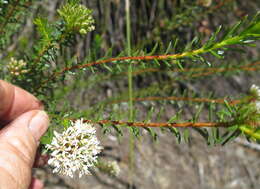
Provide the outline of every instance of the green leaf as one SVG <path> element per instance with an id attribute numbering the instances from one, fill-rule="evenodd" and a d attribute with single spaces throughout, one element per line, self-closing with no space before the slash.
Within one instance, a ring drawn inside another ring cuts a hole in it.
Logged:
<path id="1" fill-rule="evenodd" d="M 190 140 L 190 132 L 188 128 L 185 128 L 184 130 L 183 137 L 185 142 L 188 143 Z"/>
<path id="2" fill-rule="evenodd" d="M 240 35 L 243 36 L 247 36 L 260 37 L 260 13 L 258 13 L 255 17 L 255 18 L 249 27 L 244 30 Z"/>

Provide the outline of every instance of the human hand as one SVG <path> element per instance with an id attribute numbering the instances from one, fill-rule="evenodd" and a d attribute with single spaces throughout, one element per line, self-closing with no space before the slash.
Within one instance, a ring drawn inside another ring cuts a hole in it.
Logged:
<path id="1" fill-rule="evenodd" d="M 32 189 L 39 189 L 43 188 L 43 184 L 39 180 L 31 178 L 32 170 L 35 160 L 36 152 L 40 137 L 44 134 L 48 127 L 49 122 L 47 114 L 42 110 L 43 108 L 42 104 L 32 95 L 22 89 L 0 80 L 0 128 L 2 128 L 0 131 L 0 189 L 28 189 L 29 187 Z"/>

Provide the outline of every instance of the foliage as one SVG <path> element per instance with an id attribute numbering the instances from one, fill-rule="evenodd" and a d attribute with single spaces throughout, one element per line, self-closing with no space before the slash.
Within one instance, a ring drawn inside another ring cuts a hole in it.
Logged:
<path id="1" fill-rule="evenodd" d="M 224 144 L 241 135 L 245 135 L 249 140 L 260 141 L 260 135 L 259 127 L 260 119 L 259 112 L 256 105 L 259 100 L 253 92 L 243 94 L 237 99 L 232 96 L 219 98 L 213 93 L 196 92 L 176 87 L 176 82 L 185 86 L 185 82 L 208 78 L 214 74 L 220 77 L 227 76 L 242 72 L 259 71 L 259 60 L 252 63 L 244 61 L 227 64 L 224 60 L 229 53 L 241 53 L 254 46 L 260 38 L 260 15 L 258 14 L 253 18 L 245 18 L 228 28 L 221 26 L 206 40 L 196 36 L 184 46 L 180 43 L 178 38 L 172 41 L 165 49 L 157 44 L 150 50 L 139 48 L 130 48 L 113 57 L 112 48 L 107 50 L 104 56 L 98 57 L 102 39 L 101 35 L 96 35 L 91 49 L 86 49 L 89 55 L 80 60 L 80 53 L 76 51 L 77 40 L 94 29 L 94 21 L 91 10 L 82 5 L 76 0 L 68 0 L 58 9 L 55 21 L 50 21 L 43 16 L 38 16 L 34 21 L 37 31 L 37 41 L 33 44 L 33 48 L 25 50 L 24 55 L 13 52 L 12 56 L 8 54 L 6 49 L 11 40 L 12 35 L 21 27 L 20 22 L 27 13 L 24 6 L 35 1 L 0 1 L 1 12 L 0 17 L 0 45 L 2 58 L 0 68 L 0 76 L 5 79 L 22 87 L 31 92 L 43 101 L 52 120 L 52 124 L 48 132 L 42 140 L 42 144 L 50 144 L 52 139 L 54 130 L 62 130 L 68 127 L 71 120 L 82 118 L 87 122 L 99 125 L 104 133 L 114 131 L 119 136 L 125 134 L 123 128 L 128 128 L 136 137 L 140 137 L 144 132 L 148 132 L 156 140 L 159 131 L 169 131 L 176 137 L 178 142 L 189 141 L 190 127 L 201 135 L 209 145 Z M 66 101 L 71 94 L 76 95 L 74 91 L 82 91 L 87 94 L 89 99 L 86 103 L 87 110 L 76 109 L 77 98 L 70 97 L 71 102 Z M 119 95 L 104 94 L 104 84 L 111 85 L 118 86 Z M 150 85 L 137 86 L 138 78 L 150 80 Z M 129 84 L 129 79 L 135 83 L 130 93 L 123 86 Z M 129 108 L 129 104 L 134 106 L 131 118 L 127 112 Z M 188 109 L 192 112 L 192 116 L 187 118 L 183 112 Z M 167 117 L 170 108 L 173 115 Z M 218 61 L 222 61 L 220 65 L 216 65 Z M 130 73 L 131 77 L 124 77 Z"/>
<path id="2" fill-rule="evenodd" d="M 11 39 L 14 34 L 19 30 L 25 17 L 31 13 L 27 12 L 27 8 L 34 2 L 36 1 L 32 0 L 20 0 L 22 1 L 16 0 L 1 0 L 0 3 L 0 50 L 3 50 L 7 45 L 11 43 Z"/>

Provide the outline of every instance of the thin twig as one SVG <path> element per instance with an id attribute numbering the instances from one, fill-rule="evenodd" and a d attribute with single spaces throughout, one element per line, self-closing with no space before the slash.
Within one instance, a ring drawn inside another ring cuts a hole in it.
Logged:
<path id="1" fill-rule="evenodd" d="M 54 73 L 38 87 L 38 89 L 42 87 L 42 85 L 46 84 L 47 83 L 51 80 L 64 73 L 68 71 L 76 70 L 77 69 L 81 69 L 93 66 L 109 63 L 113 63 L 121 61 L 134 60 L 142 61 L 155 60 L 163 60 L 172 59 L 172 60 L 181 58 L 186 56 L 189 54 L 200 54 L 202 50 L 203 49 L 198 49 L 191 52 L 187 52 L 175 54 L 164 55 L 144 56 L 121 57 L 115 58 L 111 58 L 98 61 L 96 61 L 80 65 L 76 65 L 69 67 L 64 68 L 64 69 L 59 72 Z M 224 68 L 212 68 L 211 72 L 206 74 L 212 74 L 218 72 L 224 72 Z M 242 65 L 241 69 L 252 71 L 252 68 L 243 66 Z M 229 71 L 236 70 L 236 68 L 227 68 Z M 260 62 L 255 62 L 257 63 L 252 63 L 253 65 L 255 64 L 259 64 Z M 186 70 L 184 69 L 183 71 L 179 70 L 179 72 L 182 72 Z M 198 70 L 202 70 L 201 68 L 197 68 Z M 254 71 L 257 69 L 253 69 Z M 196 77 L 198 76 L 193 76 Z"/>
<path id="2" fill-rule="evenodd" d="M 229 68 L 215 68 L 211 67 L 207 68 L 185 68 L 181 69 L 163 70 L 155 68 L 149 68 L 140 70 L 133 72 L 133 75 L 138 75 L 143 73 L 152 72 L 169 72 L 167 71 L 176 72 L 184 73 L 195 72 L 204 72 L 202 73 L 198 73 L 192 74 L 188 77 L 193 77 L 206 76 L 212 74 L 213 74 L 230 71 L 242 70 L 251 71 L 255 71 L 260 69 L 260 67 L 252 67 L 255 66 L 260 66 L 260 61 L 256 62 L 255 62 L 247 64 L 242 66 Z"/>
<path id="3" fill-rule="evenodd" d="M 233 122 L 218 122 L 220 123 L 214 122 L 193 122 L 175 123 L 170 123 L 162 122 L 164 123 L 159 123 L 149 122 L 151 123 L 137 122 L 120 121 L 110 120 L 102 120 L 98 121 L 88 120 L 84 120 L 84 122 L 89 123 L 93 123 L 103 125 L 103 124 L 120 125 L 125 125 L 131 127 L 151 127 L 155 128 L 164 127 L 185 127 L 183 128 L 190 127 L 228 127 L 234 124 Z"/>

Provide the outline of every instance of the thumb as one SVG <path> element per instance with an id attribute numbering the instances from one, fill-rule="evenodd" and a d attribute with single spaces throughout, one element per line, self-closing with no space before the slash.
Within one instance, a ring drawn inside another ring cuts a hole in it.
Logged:
<path id="1" fill-rule="evenodd" d="M 0 186 L 9 186 L 9 188 L 26 188 L 30 185 L 31 179 L 31 171 L 35 158 L 36 151 L 39 141 L 40 137 L 44 134 L 48 127 L 49 122 L 47 114 L 43 111 L 38 110 L 34 110 L 23 114 L 1 130 L 0 133 Z"/>

